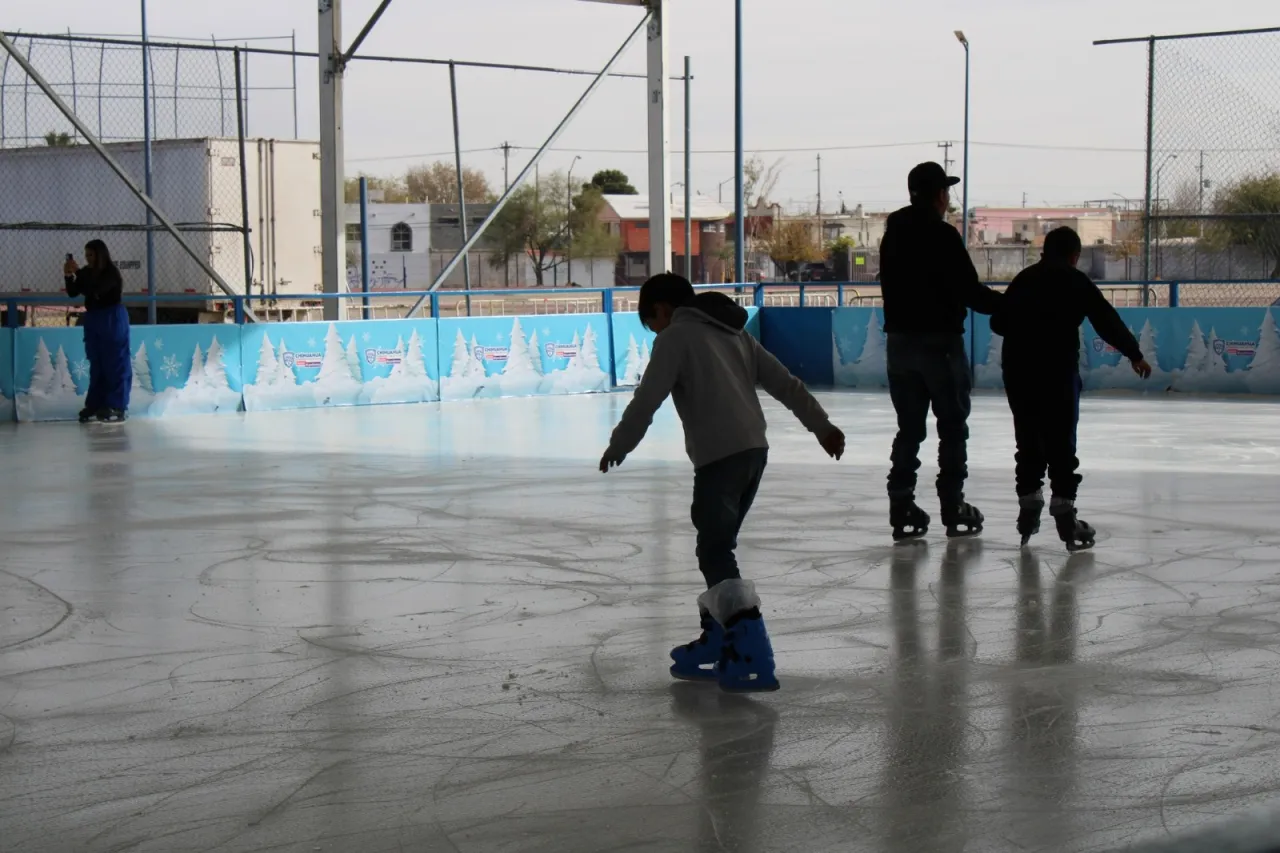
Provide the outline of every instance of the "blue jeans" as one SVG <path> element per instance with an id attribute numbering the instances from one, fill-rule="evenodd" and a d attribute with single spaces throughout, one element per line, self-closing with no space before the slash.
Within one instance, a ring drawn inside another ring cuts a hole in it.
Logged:
<path id="1" fill-rule="evenodd" d="M 893 443 L 888 488 L 890 498 L 914 499 L 919 466 L 919 447 L 926 436 L 928 416 L 931 408 L 935 418 L 938 440 L 938 463 L 937 492 L 944 505 L 962 503 L 967 472 L 967 419 L 970 413 L 971 375 L 962 335 L 919 335 L 889 334 L 886 344 L 887 365 L 890 394 L 897 417 L 898 431 Z"/>
<path id="2" fill-rule="evenodd" d="M 697 555 L 699 566 L 709 589 L 722 581 L 741 578 L 735 554 L 738 535 L 746 515 L 753 503 L 767 462 L 767 449 L 759 448 L 741 452 L 695 469 L 691 520 L 697 532 Z"/>
<path id="3" fill-rule="evenodd" d="M 90 371 L 89 384 L 85 408 L 93 412 L 105 409 L 128 410 L 132 380 L 132 368 L 127 310 L 121 305 L 85 311 L 83 324 L 85 349 Z"/>

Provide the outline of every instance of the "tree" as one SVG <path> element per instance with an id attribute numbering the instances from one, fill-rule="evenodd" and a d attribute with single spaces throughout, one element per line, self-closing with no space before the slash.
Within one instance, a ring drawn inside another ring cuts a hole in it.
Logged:
<path id="1" fill-rule="evenodd" d="M 628 176 L 620 170 L 610 169 L 598 171 L 594 174 L 589 184 L 584 185 L 584 190 L 588 187 L 595 187 L 601 194 L 610 195 L 637 195 L 638 191 L 630 182 Z"/>
<path id="2" fill-rule="evenodd" d="M 349 370 L 353 379 L 358 382 L 363 382 L 363 376 L 360 356 L 355 336 L 353 334 L 349 339 L 345 352 L 345 359 Z"/>
<path id="3" fill-rule="evenodd" d="M 1162 203 L 1159 212 L 1162 216 L 1185 216 L 1189 218 L 1170 220 L 1162 220 L 1156 225 L 1160 230 L 1161 238 L 1174 239 L 1200 236 L 1200 220 L 1193 218 L 1201 213 L 1199 187 L 1195 180 L 1181 182 L 1176 189 L 1170 203 Z"/>
<path id="4" fill-rule="evenodd" d="M 403 179 L 394 177 L 382 177 L 363 175 L 345 179 L 344 188 L 345 202 L 350 203 L 357 203 L 359 199 L 359 177 L 365 177 L 370 191 L 380 190 L 383 194 L 383 201 L 390 203 L 403 203 L 409 201 L 408 192 Z"/>
<path id="5" fill-rule="evenodd" d="M 276 383 L 280 378 L 280 362 L 276 355 L 268 336 L 264 334 L 259 354 L 257 370 L 255 376 L 255 384 L 259 386 L 268 386 Z"/>
<path id="6" fill-rule="evenodd" d="M 528 350 L 531 364 L 534 371 L 541 376 L 545 373 L 542 362 L 542 355 L 537 332 L 535 328 L 529 339 Z"/>
<path id="7" fill-rule="evenodd" d="M 204 375 L 205 382 L 211 387 L 218 390 L 230 390 L 223 349 L 215 334 L 211 341 L 205 358 Z"/>
<path id="8" fill-rule="evenodd" d="M 419 203 L 458 203 L 457 171 L 456 166 L 446 161 L 437 161 L 433 163 L 413 166 L 406 171 L 403 181 L 408 201 Z M 467 203 L 484 203 L 493 201 L 495 196 L 484 173 L 464 166 L 462 171 L 464 192 Z"/>
<path id="9" fill-rule="evenodd" d="M 1193 320 L 1193 324 L 1190 332 L 1187 350 L 1183 369 L 1187 372 L 1194 372 L 1205 366 L 1208 350 L 1203 332 L 1197 320 Z"/>
<path id="10" fill-rule="evenodd" d="M 783 267 L 785 272 L 790 272 L 800 263 L 815 262 L 823 259 L 823 253 L 811 236 L 808 223 L 800 220 L 775 221 L 771 228 L 760 236 L 760 242 L 762 247 L 773 261 Z"/>
<path id="11" fill-rule="evenodd" d="M 132 360 L 133 373 L 132 390 L 141 391 L 148 393 L 153 393 L 153 381 L 145 342 L 142 342 Z"/>
<path id="12" fill-rule="evenodd" d="M 606 205 L 603 192 L 593 185 L 587 185 L 581 194 L 573 199 L 573 210 L 570 215 L 571 253 L 574 258 L 591 259 L 616 257 L 621 249 L 621 236 L 613 232 L 600 217 Z"/>
<path id="13" fill-rule="evenodd" d="M 744 204 L 750 209 L 762 200 L 766 201 L 775 189 L 781 177 L 783 162 L 781 158 L 767 164 L 756 154 L 748 159 L 743 165 Z"/>
<path id="14" fill-rule="evenodd" d="M 1245 246 L 1253 249 L 1273 263 L 1270 278 L 1280 278 L 1280 171 L 1263 176 L 1244 178 L 1220 190 L 1214 200 L 1213 213 L 1229 218 L 1215 221 L 1206 233 L 1206 240 L 1219 247 L 1234 246 Z"/>
<path id="15" fill-rule="evenodd" d="M 501 269 L 513 258 L 522 254 L 528 257 L 533 267 L 537 286 L 544 286 L 546 273 L 558 267 L 564 261 L 562 256 L 568 245 L 568 187 L 565 173 L 557 172 L 542 178 L 533 185 L 525 184 L 514 193 L 487 232 L 493 239 L 493 251 L 489 258 L 491 266 Z"/>
<path id="16" fill-rule="evenodd" d="M 74 139 L 71 134 L 64 132 L 50 131 L 43 136 L 47 146 L 52 147 L 70 147 L 75 145 Z"/>
<path id="17" fill-rule="evenodd" d="M 830 242 L 827 249 L 834 254 L 844 254 L 857 248 L 857 241 L 855 237 L 845 234 L 838 237 Z"/>

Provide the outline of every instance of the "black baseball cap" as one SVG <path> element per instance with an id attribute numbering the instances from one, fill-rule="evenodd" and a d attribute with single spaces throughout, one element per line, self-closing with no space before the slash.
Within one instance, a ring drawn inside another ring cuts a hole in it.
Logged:
<path id="1" fill-rule="evenodd" d="M 935 162 L 930 161 L 918 164 L 908 174 L 908 187 L 910 195 L 930 195 L 960 183 L 960 178 L 948 175 L 942 166 Z"/>

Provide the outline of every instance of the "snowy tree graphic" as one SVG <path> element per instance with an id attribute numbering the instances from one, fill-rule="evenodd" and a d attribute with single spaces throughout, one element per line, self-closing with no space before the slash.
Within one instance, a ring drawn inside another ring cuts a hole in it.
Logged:
<path id="1" fill-rule="evenodd" d="M 264 333 L 259 352 L 257 370 L 255 376 L 255 385 L 262 386 L 269 386 L 279 381 L 279 364 L 273 345 L 268 336 Z"/>
<path id="2" fill-rule="evenodd" d="M 29 393 L 47 395 L 53 390 L 55 379 L 53 358 L 46 345 L 43 337 L 38 339 L 29 388 Z"/>
<path id="3" fill-rule="evenodd" d="M 203 351 L 198 342 L 194 347 L 192 359 L 191 368 L 185 385 L 190 386 L 198 385 L 202 382 L 205 372 Z"/>
<path id="4" fill-rule="evenodd" d="M 887 371 L 886 362 L 885 336 L 876 313 L 873 309 L 869 317 L 866 329 L 866 337 L 862 350 L 856 363 L 867 376 Z"/>
<path id="5" fill-rule="evenodd" d="M 640 379 L 640 358 L 639 349 L 634 334 L 629 336 L 628 345 L 625 356 L 625 362 L 626 366 L 623 374 L 619 378 L 619 384 L 628 385 L 638 384 Z"/>
<path id="6" fill-rule="evenodd" d="M 1259 338 L 1255 352 L 1247 369 L 1251 375 L 1270 374 L 1280 375 L 1280 334 L 1270 308 L 1265 311 L 1263 320 L 1259 330 Z"/>
<path id="7" fill-rule="evenodd" d="M 543 365 L 543 359 L 537 330 L 534 330 L 530 337 L 528 347 L 530 362 L 533 369 L 538 375 L 543 375 L 545 372 Z"/>
<path id="8" fill-rule="evenodd" d="M 466 340 L 460 328 L 456 333 L 449 375 L 456 378 L 468 375 L 469 363 L 472 359 Z"/>
<path id="9" fill-rule="evenodd" d="M 345 353 L 345 357 L 348 368 L 352 378 L 357 382 L 363 382 L 363 376 L 360 357 L 355 336 L 353 334 L 348 342 Z"/>
<path id="10" fill-rule="evenodd" d="M 1204 334 L 1197 320 L 1194 320 L 1190 331 L 1187 349 L 1183 367 L 1184 372 L 1195 372 L 1204 368 L 1209 349 L 1206 345 Z"/>
<path id="11" fill-rule="evenodd" d="M 74 396 L 78 393 L 73 379 L 71 375 L 68 359 L 62 346 L 59 346 L 54 358 L 54 379 L 50 392 L 51 396 Z"/>
<path id="12" fill-rule="evenodd" d="M 285 341 L 281 339 L 278 346 L 277 355 L 277 374 L 276 378 L 272 384 L 297 385 L 297 376 L 295 368 L 289 364 L 286 357 L 288 353 L 287 347 Z"/>
<path id="13" fill-rule="evenodd" d="M 584 369 L 593 370 L 601 370 L 597 342 L 597 337 L 592 325 L 588 322 L 584 332 L 579 357 L 580 363 Z"/>
<path id="14" fill-rule="evenodd" d="M 396 366 L 400 369 L 400 375 L 408 378 L 425 380 L 429 378 L 422 346 L 422 341 L 416 327 L 411 334 L 407 347 L 402 347 L 403 354 L 400 365 Z"/>
<path id="15" fill-rule="evenodd" d="M 502 372 L 503 376 L 518 375 L 534 375 L 538 372 L 534 370 L 529 350 L 529 345 L 518 316 L 513 321 L 508 350 L 507 359 Z"/>
<path id="16" fill-rule="evenodd" d="M 479 349 L 479 345 L 476 336 L 473 334 L 470 341 L 470 347 L 471 357 L 468 361 L 466 376 L 483 379 L 486 375 L 485 367 Z"/>
<path id="17" fill-rule="evenodd" d="M 1149 319 L 1144 322 L 1139 338 L 1139 346 L 1143 355 L 1151 364 L 1154 370 L 1159 371 L 1157 340 L 1157 334 Z"/>
<path id="18" fill-rule="evenodd" d="M 1215 328 L 1211 327 L 1209 342 L 1201 363 L 1200 372 L 1206 375 L 1225 374 L 1229 371 L 1225 358 L 1225 341 L 1219 338 Z"/>
<path id="19" fill-rule="evenodd" d="M 336 328 L 336 324 L 330 323 L 326 332 L 324 352 L 321 367 L 316 381 L 320 384 L 331 384 L 336 383 L 347 384 L 353 381 L 342 342 Z"/>
<path id="20" fill-rule="evenodd" d="M 212 339 L 207 353 L 205 367 L 202 378 L 206 385 L 216 391 L 229 391 L 230 389 L 225 362 L 225 354 L 223 348 L 215 335 Z"/>
<path id="21" fill-rule="evenodd" d="M 645 372 L 650 361 L 651 355 L 650 345 L 647 339 L 642 343 L 637 372 L 637 381 L 641 380 Z"/>
<path id="22" fill-rule="evenodd" d="M 146 342 L 141 342 L 132 360 L 133 368 L 133 378 L 132 389 L 150 394 L 154 392 L 153 380 L 147 351 Z"/>

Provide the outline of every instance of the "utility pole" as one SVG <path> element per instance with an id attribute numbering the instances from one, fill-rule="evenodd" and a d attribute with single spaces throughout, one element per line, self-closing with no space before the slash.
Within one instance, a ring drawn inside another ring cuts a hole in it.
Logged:
<path id="1" fill-rule="evenodd" d="M 504 193 L 510 188 L 509 171 L 509 163 L 511 150 L 512 146 L 508 143 L 504 142 L 501 147 L 504 157 Z"/>
<path id="2" fill-rule="evenodd" d="M 1027 193 L 1024 191 L 1022 194 L 1022 208 L 1026 209 L 1027 203 Z"/>
<path id="3" fill-rule="evenodd" d="M 822 160 L 821 153 L 816 154 L 817 164 L 817 217 L 818 231 L 817 235 L 819 248 L 821 247 L 823 234 L 822 227 Z"/>
<path id="4" fill-rule="evenodd" d="M 954 162 L 949 155 L 950 149 L 954 143 L 950 141 L 937 143 L 937 147 L 944 149 L 944 170 L 949 176 L 951 166 Z"/>
<path id="5" fill-rule="evenodd" d="M 1204 191 L 1207 187 L 1204 175 L 1204 150 L 1199 151 L 1199 189 L 1198 214 L 1203 216 L 1204 212 Z M 1201 238 L 1203 238 L 1203 218 L 1199 222 L 1199 233 Z"/>

